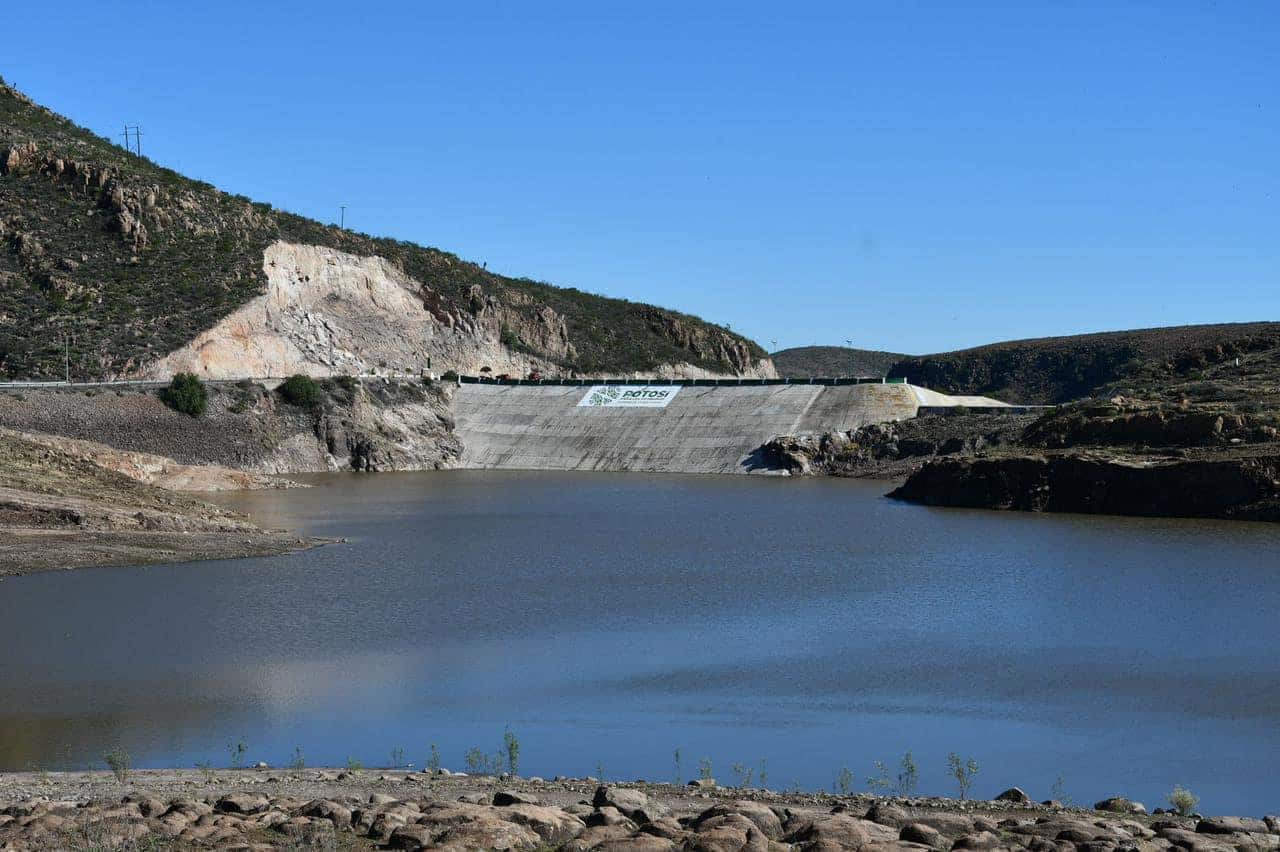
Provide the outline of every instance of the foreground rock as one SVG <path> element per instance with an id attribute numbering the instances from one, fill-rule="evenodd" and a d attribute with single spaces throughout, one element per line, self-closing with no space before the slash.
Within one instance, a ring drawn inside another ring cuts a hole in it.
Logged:
<path id="1" fill-rule="evenodd" d="M 114 782 L 102 773 L 0 779 L 0 806 L 0 850 L 89 849 L 185 850 L 210 848 L 253 852 L 272 849 L 561 850 L 568 852 L 756 852 L 860 850 L 866 852 L 1021 849 L 1042 852 L 1279 852 L 1280 824 L 1273 818 L 1218 817 L 1199 820 L 1164 815 L 1150 818 L 1122 799 L 1098 803 L 1114 810 L 1063 809 L 1019 801 L 961 802 L 939 799 L 876 800 L 866 796 L 782 795 L 760 790 L 699 790 L 661 785 L 594 786 L 586 781 L 535 782 L 397 772 L 378 775 L 327 771 L 282 773 L 235 772 L 230 780 L 162 772 L 137 773 L 127 794 L 102 795 Z"/>

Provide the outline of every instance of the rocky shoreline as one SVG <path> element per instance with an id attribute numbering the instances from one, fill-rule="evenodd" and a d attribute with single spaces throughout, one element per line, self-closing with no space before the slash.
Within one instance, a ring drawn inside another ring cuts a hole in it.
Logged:
<path id="1" fill-rule="evenodd" d="M 681 786 L 638 782 L 601 784 L 594 779 L 467 776 L 460 773 L 321 769 L 212 771 L 202 770 L 0 774 L 0 850 L 164 850 L 215 849 L 263 852 L 276 849 L 545 850 L 616 852 L 768 852 L 1006 850 L 1045 852 L 1270 852 L 1280 849 L 1280 818 L 1177 816 L 1114 797 L 1089 808 L 1035 802 L 1015 787 L 991 801 L 777 792 L 753 788 L 723 788 L 709 778 Z"/>
<path id="2" fill-rule="evenodd" d="M 1140 457 L 1095 453 L 1056 453 L 939 459 L 923 467 L 887 496 L 931 506 L 1163 517 L 1190 517 L 1232 520 L 1280 521 L 1280 456 L 1269 453 L 1218 458 Z"/>

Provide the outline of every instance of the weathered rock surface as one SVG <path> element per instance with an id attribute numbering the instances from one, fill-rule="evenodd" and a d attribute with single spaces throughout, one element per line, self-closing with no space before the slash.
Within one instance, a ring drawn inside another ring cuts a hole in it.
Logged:
<path id="1" fill-rule="evenodd" d="M 0 851 L 19 852 L 66 848 L 143 848 L 160 852 L 204 848 L 264 851 L 269 849 L 540 850 L 567 852 L 694 852 L 701 850 L 744 852 L 891 852 L 965 850 L 1028 850 L 1034 852 L 1273 852 L 1280 850 L 1280 826 L 1274 818 L 1211 817 L 1197 821 L 1165 814 L 1151 818 L 1125 799 L 1098 802 L 1110 810 L 1052 808 L 1008 798 L 986 802 L 771 793 L 757 790 L 692 789 L 662 785 L 599 785 L 585 779 L 544 782 L 476 777 L 389 773 L 373 778 L 362 773 L 317 770 L 273 775 L 250 771 L 233 773 L 233 786 L 162 771 L 136 773 L 129 781 L 142 789 L 127 794 L 101 795 L 116 783 L 102 773 L 59 778 L 0 776 Z"/>
<path id="2" fill-rule="evenodd" d="M 966 459 L 941 459 L 925 466 L 888 495 L 895 498 L 935 506 L 1171 517 L 1201 517 L 1250 520 L 1280 520 L 1280 449 L 1276 453 L 1217 459 L 1135 458 L 1079 453 L 1028 455 Z"/>

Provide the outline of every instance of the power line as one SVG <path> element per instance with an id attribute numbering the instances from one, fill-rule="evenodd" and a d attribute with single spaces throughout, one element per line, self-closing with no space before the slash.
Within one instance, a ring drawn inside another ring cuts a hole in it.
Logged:
<path id="1" fill-rule="evenodd" d="M 141 134 L 140 125 L 133 125 L 125 124 L 123 135 L 125 149 L 141 156 L 140 140 Z M 133 138 L 133 146 L 130 145 L 130 138 L 131 134 Z"/>

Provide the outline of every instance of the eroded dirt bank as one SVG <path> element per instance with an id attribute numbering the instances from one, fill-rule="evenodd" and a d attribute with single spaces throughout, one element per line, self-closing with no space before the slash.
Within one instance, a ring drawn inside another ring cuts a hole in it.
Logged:
<path id="1" fill-rule="evenodd" d="M 519 779 L 388 771 L 295 770 L 199 771 L 133 771 L 120 783 L 109 773 L 21 773 L 0 777 L 0 849 L 16 851 L 43 849 L 283 849 L 596 850 L 614 852 L 758 852 L 856 850 L 866 852 L 1021 849 L 1037 852 L 1269 852 L 1280 849 L 1280 820 L 1239 817 L 1206 818 L 1156 813 L 1123 799 L 1109 799 L 1090 809 L 1035 803 L 1015 787 L 993 802 L 773 792 L 759 789 L 636 783 L 599 785 L 594 779 Z"/>
<path id="2" fill-rule="evenodd" d="M 189 489 L 216 490 L 227 487 L 262 487 L 272 484 L 265 479 L 218 467 L 193 468 L 156 456 L 126 453 L 88 442 L 27 435 L 0 428 L 0 576 L 74 567 L 183 561 L 285 553 L 314 544 L 283 531 L 263 530 L 246 518 L 180 492 Z"/>

